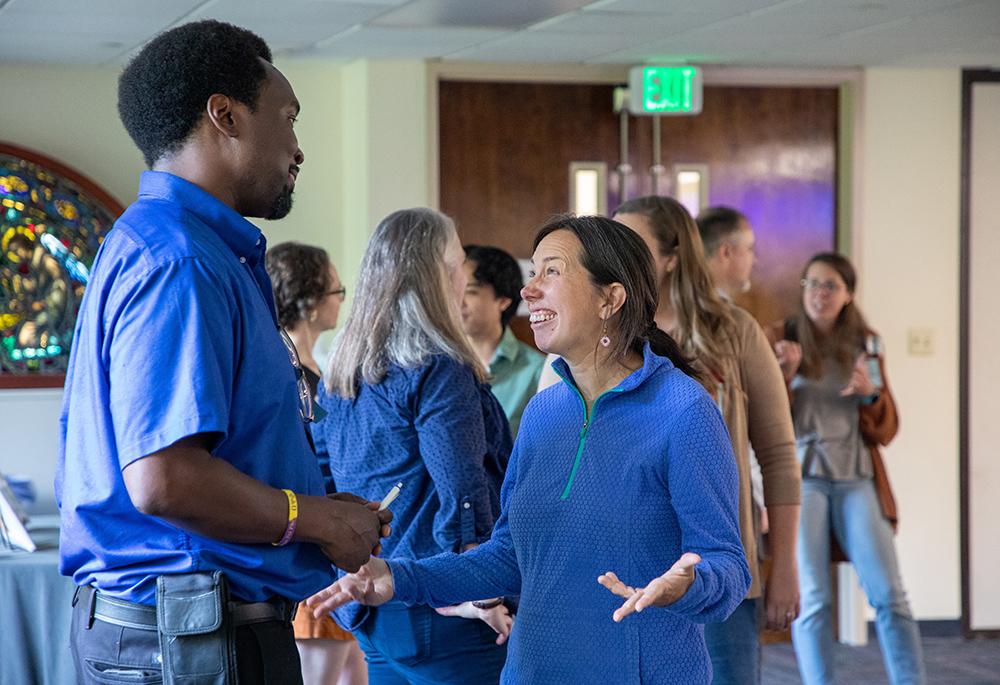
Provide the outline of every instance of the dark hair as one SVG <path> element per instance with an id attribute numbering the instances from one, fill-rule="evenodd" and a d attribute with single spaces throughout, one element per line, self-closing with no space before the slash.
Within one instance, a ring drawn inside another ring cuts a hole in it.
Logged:
<path id="1" fill-rule="evenodd" d="M 728 239 L 740 229 L 740 221 L 749 221 L 744 214 L 732 208 L 724 206 L 708 207 L 700 213 L 696 221 L 698 229 L 704 248 L 704 252 L 707 258 L 713 257 L 724 240 Z"/>
<path id="2" fill-rule="evenodd" d="M 515 315 L 522 298 L 520 292 L 524 284 L 520 267 L 514 257 L 502 249 L 489 246 L 469 245 L 464 247 L 466 259 L 476 262 L 473 277 L 477 282 L 490 285 L 494 290 L 497 297 L 511 299 L 511 304 L 501 313 L 501 324 L 504 330 Z"/>
<path id="3" fill-rule="evenodd" d="M 307 318 L 327 296 L 333 284 L 329 271 L 330 260 L 327 252 L 321 248 L 293 242 L 286 242 L 271 247 L 265 255 L 265 267 L 271 279 L 279 326 L 287 329 L 297 322 Z"/>
<path id="4" fill-rule="evenodd" d="M 261 59 L 271 63 L 271 51 L 263 39 L 248 30 L 214 20 L 206 20 L 183 25 L 160 34 L 151 41 L 132 59 L 119 78 L 118 107 L 120 118 L 150 168 L 164 155 L 178 150 L 202 119 L 209 96 L 217 93 L 227 96 L 254 110 L 267 73 Z"/>
<path id="5" fill-rule="evenodd" d="M 647 218 L 661 255 L 676 254 L 678 264 L 665 278 L 668 296 L 676 317 L 675 336 L 680 348 L 689 359 L 695 360 L 713 374 L 721 375 L 727 353 L 723 343 L 725 334 L 732 334 L 734 324 L 728 305 L 721 300 L 712 280 L 696 225 L 685 207 L 672 198 L 663 196 L 647 196 L 626 201 L 615 210 L 615 214 L 639 214 Z"/>
<path id="6" fill-rule="evenodd" d="M 824 358 L 833 358 L 844 373 L 849 373 L 858 355 L 864 348 L 864 339 L 869 327 L 853 299 L 844 306 L 839 313 L 830 336 L 821 337 L 806 313 L 801 297 L 798 314 L 791 319 L 789 326 L 802 347 L 801 374 L 806 377 L 819 378 L 825 374 Z M 807 263 L 802 273 L 803 281 L 813 263 L 822 263 L 835 270 L 843 280 L 849 293 L 855 293 L 857 279 L 855 269 L 848 259 L 837 253 L 827 252 L 814 255 Z"/>
<path id="7" fill-rule="evenodd" d="M 690 377 L 700 380 L 700 375 L 683 355 L 673 338 L 658 328 L 654 318 L 658 303 L 658 291 L 652 255 L 642 238 L 622 224 L 602 216 L 562 216 L 552 220 L 539 231 L 534 240 L 533 251 L 547 235 L 559 230 L 565 230 L 574 234 L 581 242 L 580 263 L 588 271 L 590 281 L 597 289 L 618 282 L 625 288 L 626 301 L 608 323 L 613 328 L 610 361 L 621 361 L 630 350 L 642 354 L 645 343 L 649 342 L 651 349 L 655 354 L 669 358 L 674 365 Z"/>

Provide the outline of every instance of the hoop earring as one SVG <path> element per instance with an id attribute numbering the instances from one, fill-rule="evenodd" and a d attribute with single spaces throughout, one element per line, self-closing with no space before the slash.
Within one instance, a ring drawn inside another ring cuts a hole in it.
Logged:
<path id="1" fill-rule="evenodd" d="M 604 319 L 603 324 L 602 332 L 602 336 L 600 339 L 600 344 L 605 348 L 609 346 L 611 341 L 607 334 L 607 319 Z"/>

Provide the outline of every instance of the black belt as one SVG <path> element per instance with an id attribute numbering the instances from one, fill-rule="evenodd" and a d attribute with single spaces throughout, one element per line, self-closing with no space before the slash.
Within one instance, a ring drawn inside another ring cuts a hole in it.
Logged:
<path id="1" fill-rule="evenodd" d="M 81 600 L 85 606 L 92 606 L 91 617 L 107 623 L 143 630 L 157 630 L 156 606 L 139 604 L 101 594 L 91 586 L 78 587 L 74 601 L 74 605 Z M 289 624 L 295 615 L 298 603 L 280 596 L 276 596 L 264 602 L 250 603 L 239 600 L 229 601 L 229 609 L 235 626 L 271 621 L 281 621 Z"/>

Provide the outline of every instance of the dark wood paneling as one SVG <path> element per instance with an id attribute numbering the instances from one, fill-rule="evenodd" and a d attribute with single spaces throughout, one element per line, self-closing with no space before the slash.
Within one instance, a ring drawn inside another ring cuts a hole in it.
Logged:
<path id="1" fill-rule="evenodd" d="M 757 234 L 758 261 L 752 290 L 737 300 L 765 324 L 789 313 L 798 306 L 800 269 L 813 253 L 835 247 L 838 89 L 834 88 L 705 87 L 703 114 L 693 117 L 662 117 L 661 160 L 668 170 L 659 192 L 670 195 L 670 172 L 676 163 L 701 163 L 710 165 L 710 204 L 729 204 L 748 214 Z M 529 257 L 534 233 L 551 215 L 568 210 L 568 166 L 571 161 L 604 161 L 609 165 L 608 204 L 610 211 L 621 201 L 616 168 L 619 162 L 619 118 L 612 110 L 613 86 L 442 81 L 439 86 L 440 119 L 441 209 L 456 219 L 463 242 L 497 245 L 520 258 Z M 629 160 L 634 170 L 624 185 L 628 198 L 652 193 L 652 118 L 630 117 Z"/>
<path id="2" fill-rule="evenodd" d="M 441 209 L 455 219 L 463 242 L 501 246 L 519 258 L 530 258 L 533 235 L 553 214 L 568 212 L 568 166 L 571 161 L 605 161 L 616 164 L 618 146 L 617 117 L 612 111 L 613 87 L 514 83 L 443 82 L 439 85 L 440 127 Z"/>

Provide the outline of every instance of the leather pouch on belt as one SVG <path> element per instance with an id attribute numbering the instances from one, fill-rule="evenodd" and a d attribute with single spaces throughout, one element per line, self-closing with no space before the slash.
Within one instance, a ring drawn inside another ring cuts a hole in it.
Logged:
<path id="1" fill-rule="evenodd" d="M 221 571 L 160 576 L 157 581 L 156 600 L 159 639 L 163 660 L 163 685 L 237 685 L 234 631 L 232 619 L 228 610 L 229 602 L 228 584 L 225 575 Z"/>

